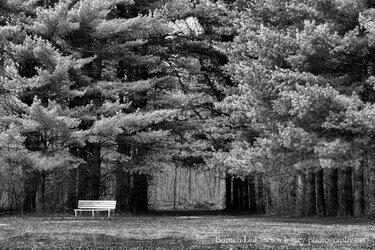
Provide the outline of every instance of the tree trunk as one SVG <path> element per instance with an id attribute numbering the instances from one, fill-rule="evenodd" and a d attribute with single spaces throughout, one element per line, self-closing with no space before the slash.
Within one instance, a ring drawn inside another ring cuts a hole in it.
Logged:
<path id="1" fill-rule="evenodd" d="M 366 165 L 367 161 L 366 162 L 365 156 L 361 163 L 361 165 L 357 165 L 355 169 L 354 178 L 355 193 L 354 194 L 355 198 L 354 199 L 354 215 L 358 217 L 360 217 L 364 215 L 365 203 L 364 180 L 364 169 Z"/>
<path id="2" fill-rule="evenodd" d="M 375 217 L 375 168 L 373 159 L 371 157 L 371 161 L 367 162 L 369 163 L 368 171 L 369 176 L 368 191 L 368 202 L 367 215 L 369 215 L 373 217 Z"/>
<path id="3" fill-rule="evenodd" d="M 189 179 L 188 194 L 188 199 L 189 203 L 192 203 L 192 168 L 189 168 L 188 172 L 189 174 Z M 216 179 L 215 180 L 216 182 Z"/>
<path id="4" fill-rule="evenodd" d="M 232 175 L 231 175 L 227 173 L 226 176 L 226 210 L 231 210 L 232 208 L 232 178 L 233 180 Z"/>
<path id="5" fill-rule="evenodd" d="M 296 176 L 293 175 L 290 180 L 289 185 L 289 197 L 288 201 L 289 207 L 288 206 L 289 213 L 292 213 L 296 211 L 297 203 L 297 180 Z"/>
<path id="6" fill-rule="evenodd" d="M 316 192 L 315 179 L 315 175 L 313 171 L 309 169 L 307 172 L 306 183 L 307 181 L 307 202 L 306 200 L 307 205 L 307 209 L 306 214 L 309 215 L 307 216 L 316 215 Z"/>
<path id="7" fill-rule="evenodd" d="M 178 173 L 177 175 L 178 171 L 178 168 L 176 164 L 175 169 L 173 183 L 174 183 L 173 186 L 173 209 L 177 209 L 177 187 L 178 185 L 177 181 Z"/>
<path id="8" fill-rule="evenodd" d="M 242 179 L 238 178 L 239 184 L 239 208 L 241 211 L 245 210 L 244 207 L 245 207 L 244 190 L 244 181 Z"/>
<path id="9" fill-rule="evenodd" d="M 79 181 L 77 177 L 78 173 L 78 168 L 74 168 L 74 169 L 69 170 L 69 176 L 70 176 L 68 184 L 67 204 L 67 207 L 71 210 L 77 208 L 78 202 L 78 189 Z"/>
<path id="10" fill-rule="evenodd" d="M 119 212 L 129 212 L 131 211 L 130 207 L 131 199 L 130 175 L 130 173 L 125 171 L 122 166 L 117 166 L 116 173 L 116 207 L 117 205 L 116 210 Z"/>
<path id="11" fill-rule="evenodd" d="M 317 201 L 317 214 L 320 216 L 326 216 L 326 208 L 325 197 L 323 175 L 324 174 L 323 169 L 319 169 L 315 174 L 316 182 Z"/>
<path id="12" fill-rule="evenodd" d="M 245 211 L 249 211 L 250 209 L 250 204 L 249 187 L 249 179 L 247 176 L 244 181 L 244 209 Z"/>
<path id="13" fill-rule="evenodd" d="M 298 187 L 297 194 L 297 198 L 298 208 L 297 210 L 299 215 L 305 215 L 306 213 L 306 195 L 307 191 L 306 180 L 306 175 L 304 171 L 300 170 L 298 172 L 297 189 Z"/>
<path id="14" fill-rule="evenodd" d="M 148 195 L 147 197 L 148 190 L 148 186 L 147 175 L 143 174 L 141 174 L 135 173 L 137 174 L 133 174 L 133 183 L 132 198 L 132 202 L 133 208 L 135 213 L 143 212 L 148 210 Z"/>
<path id="15" fill-rule="evenodd" d="M 340 198 L 340 202 L 339 215 L 345 217 L 349 216 L 353 216 L 353 207 L 352 186 L 352 168 L 350 167 L 345 167 L 345 168 L 341 170 L 342 186 L 342 192 Z"/>
<path id="16" fill-rule="evenodd" d="M 36 213 L 44 213 L 45 211 L 45 186 L 46 174 L 45 170 L 38 171 L 37 178 L 36 195 L 35 210 Z"/>
<path id="17" fill-rule="evenodd" d="M 271 182 L 272 181 L 268 180 L 264 183 L 264 187 L 265 203 L 265 213 L 266 213 L 271 210 L 271 209 L 273 205 L 271 190 Z"/>
<path id="18" fill-rule="evenodd" d="M 101 172 L 101 148 L 99 144 L 93 143 L 87 143 L 87 160 L 89 172 L 90 173 L 89 182 L 88 199 L 97 200 L 99 200 L 100 196 L 100 192 Z"/>
<path id="19" fill-rule="evenodd" d="M 256 203 L 257 205 L 256 193 L 255 178 L 254 174 L 250 174 L 248 178 L 249 182 L 249 203 L 250 211 L 252 212 L 256 212 L 257 210 Z"/>
<path id="20" fill-rule="evenodd" d="M 264 175 L 263 173 L 259 173 L 258 176 L 258 183 L 257 181 L 258 187 L 258 212 L 260 213 L 264 213 L 265 211 L 265 207 L 264 190 Z"/>
<path id="21" fill-rule="evenodd" d="M 100 198 L 101 169 L 101 147 L 99 143 L 94 143 L 86 142 L 86 157 L 85 159 L 88 165 L 89 179 L 89 189 L 87 195 L 88 199 L 97 200 Z M 102 58 L 97 57 L 87 64 L 83 66 L 83 70 L 85 74 L 92 78 L 96 81 L 100 81 L 102 76 L 103 62 Z M 100 93 L 94 91 L 89 97 L 96 109 L 100 109 L 103 103 L 103 99 Z M 84 41 L 88 44 L 93 42 L 91 37 L 84 37 L 88 40 Z M 93 56 L 93 52 L 88 52 L 87 56 Z M 98 112 L 97 116 L 97 120 L 102 119 Z M 93 124 L 89 125 L 92 126 Z"/>
<path id="22" fill-rule="evenodd" d="M 24 180 L 23 185 L 24 193 L 23 202 L 22 213 L 27 213 L 36 211 L 35 210 L 36 190 L 37 182 L 37 172 L 34 170 L 23 168 L 24 174 Z"/>
<path id="23" fill-rule="evenodd" d="M 87 200 L 91 199 L 91 191 L 90 193 L 91 185 L 91 174 L 89 171 L 87 162 L 83 164 L 80 164 L 77 169 L 77 174 L 76 178 L 77 182 L 76 188 L 77 196 L 77 200 Z"/>
<path id="24" fill-rule="evenodd" d="M 333 167 L 329 168 L 328 172 L 329 186 L 328 184 L 329 189 L 328 193 L 329 195 L 328 204 L 329 206 L 328 211 L 328 215 L 331 216 L 337 216 L 338 212 L 338 203 L 339 199 L 338 188 L 338 169 Z"/>
<path id="25" fill-rule="evenodd" d="M 239 208 L 239 180 L 236 176 L 233 180 L 233 208 L 234 210 L 238 210 Z"/>

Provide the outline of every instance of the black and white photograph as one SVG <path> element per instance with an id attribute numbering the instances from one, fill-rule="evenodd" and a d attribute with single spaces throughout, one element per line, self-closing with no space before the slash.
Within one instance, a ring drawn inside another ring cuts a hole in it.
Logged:
<path id="1" fill-rule="evenodd" d="M 375 249 L 375 0 L 0 0 L 0 249 L 38 249 L 213 250 L 246 250 Z"/>

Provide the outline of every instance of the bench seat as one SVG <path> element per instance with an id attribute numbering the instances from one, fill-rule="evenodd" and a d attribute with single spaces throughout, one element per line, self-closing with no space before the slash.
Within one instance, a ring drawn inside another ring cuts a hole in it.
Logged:
<path id="1" fill-rule="evenodd" d="M 102 211 L 108 211 L 108 217 L 110 217 L 110 214 L 112 210 L 115 210 L 116 206 L 116 201 L 106 200 L 79 200 L 78 203 L 78 208 L 76 209 L 74 209 L 75 215 L 76 218 L 77 216 L 77 212 L 87 211 L 91 211 L 92 213 L 92 217 L 96 216 L 95 215 L 95 212 Z"/>

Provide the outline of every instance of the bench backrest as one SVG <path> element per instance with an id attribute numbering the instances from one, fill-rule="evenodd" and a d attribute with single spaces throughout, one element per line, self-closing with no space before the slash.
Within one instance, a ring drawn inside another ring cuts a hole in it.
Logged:
<path id="1" fill-rule="evenodd" d="M 81 209 L 115 209 L 116 207 L 116 201 L 108 200 L 79 200 L 78 203 L 78 208 Z"/>

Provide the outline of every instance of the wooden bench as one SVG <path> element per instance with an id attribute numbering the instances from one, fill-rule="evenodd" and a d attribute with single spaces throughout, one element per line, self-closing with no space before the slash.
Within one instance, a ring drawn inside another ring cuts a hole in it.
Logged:
<path id="1" fill-rule="evenodd" d="M 108 217 L 110 217 L 110 212 L 116 208 L 116 201 L 108 200 L 79 200 L 78 203 L 78 208 L 76 209 L 74 209 L 75 215 L 76 218 L 78 210 L 81 214 L 82 211 L 92 211 L 92 217 L 96 216 L 95 215 L 95 212 L 102 211 L 108 211 Z"/>

